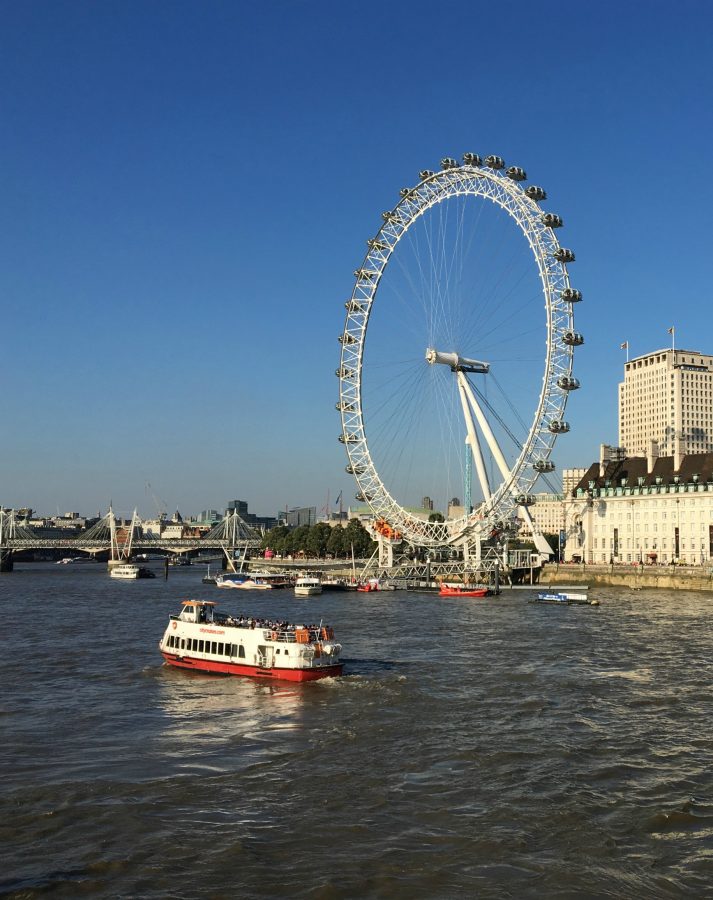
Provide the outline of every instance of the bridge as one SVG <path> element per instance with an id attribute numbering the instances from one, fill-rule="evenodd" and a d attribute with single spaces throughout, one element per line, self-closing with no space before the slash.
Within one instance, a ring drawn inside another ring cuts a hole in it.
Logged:
<path id="1" fill-rule="evenodd" d="M 110 561 L 124 562 L 137 552 L 161 551 L 168 555 L 181 555 L 204 550 L 219 550 L 229 562 L 241 555 L 260 546 L 261 536 L 246 524 L 236 511 L 229 511 L 222 520 L 203 536 L 173 538 L 142 534 L 139 519 L 135 510 L 129 526 L 119 525 L 112 509 L 91 528 L 74 537 L 52 538 L 40 537 L 33 528 L 18 523 L 15 511 L 0 508 L 0 571 L 12 571 L 14 553 L 30 550 L 61 549 L 95 555 L 108 552 Z"/>

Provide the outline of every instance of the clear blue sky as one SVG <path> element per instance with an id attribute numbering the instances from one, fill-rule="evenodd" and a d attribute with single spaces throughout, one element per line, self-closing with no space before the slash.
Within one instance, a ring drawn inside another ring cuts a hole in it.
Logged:
<path id="1" fill-rule="evenodd" d="M 555 449 L 558 466 L 589 465 L 602 442 L 616 443 L 616 392 L 628 339 L 633 355 L 668 345 L 667 327 L 675 324 L 677 345 L 710 352 L 713 73 L 710 64 L 713 7 L 709 2 L 437 3 L 409 2 L 69 2 L 1 3 L 0 277 L 2 356 L 0 503 L 48 512 L 107 509 L 155 511 L 146 483 L 162 503 L 187 515 L 240 497 L 259 515 L 296 505 L 324 505 L 328 493 L 353 498 L 334 405 L 344 307 L 367 239 L 419 170 L 466 151 L 499 154 L 549 191 L 548 207 L 565 217 L 562 242 L 578 253 L 572 280 L 585 293 L 576 321 L 586 340 L 575 365 L 583 386 L 567 408 L 572 431 Z"/>

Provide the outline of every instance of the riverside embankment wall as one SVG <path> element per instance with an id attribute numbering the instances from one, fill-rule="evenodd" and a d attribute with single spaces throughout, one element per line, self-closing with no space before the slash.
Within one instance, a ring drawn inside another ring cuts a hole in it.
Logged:
<path id="1" fill-rule="evenodd" d="M 709 565 L 698 567 L 646 566 L 575 564 L 548 564 L 541 569 L 539 585 L 580 584 L 635 588 L 657 588 L 671 590 L 713 591 L 713 568 Z"/>

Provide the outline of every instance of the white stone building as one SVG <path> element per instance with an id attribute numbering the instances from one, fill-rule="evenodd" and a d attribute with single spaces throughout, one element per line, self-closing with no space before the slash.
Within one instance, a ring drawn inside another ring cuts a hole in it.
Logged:
<path id="1" fill-rule="evenodd" d="M 713 559 L 713 453 L 687 455 L 678 460 L 674 456 L 658 457 L 653 451 L 646 457 L 632 457 L 608 453 L 612 449 L 603 446 L 600 461 L 589 468 L 566 503 L 566 537 L 565 559 L 591 563 L 670 564 L 702 565 Z"/>

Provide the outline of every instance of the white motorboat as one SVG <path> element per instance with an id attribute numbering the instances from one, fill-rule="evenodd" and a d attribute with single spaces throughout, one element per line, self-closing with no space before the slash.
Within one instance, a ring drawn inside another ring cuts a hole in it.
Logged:
<path id="1" fill-rule="evenodd" d="M 141 578 L 155 578 L 155 573 L 149 569 L 133 564 L 127 564 L 114 565 L 110 570 L 110 577 L 118 579 L 129 580 L 135 580 Z"/>
<path id="2" fill-rule="evenodd" d="M 317 595 L 322 593 L 322 584 L 319 578 L 312 576 L 301 576 L 296 579 L 294 587 L 294 592 L 296 596 L 308 596 Z"/>

